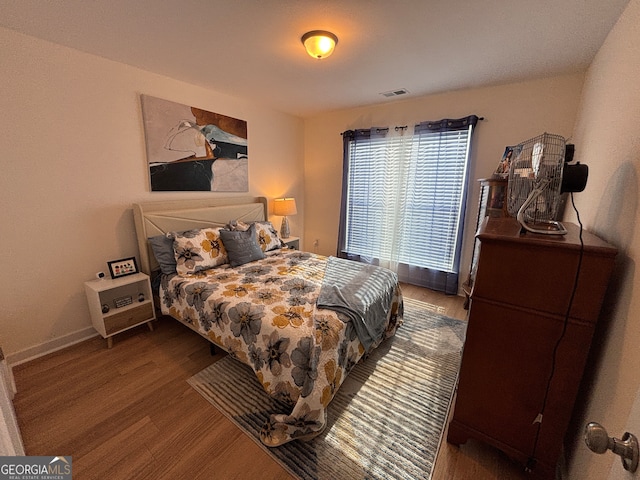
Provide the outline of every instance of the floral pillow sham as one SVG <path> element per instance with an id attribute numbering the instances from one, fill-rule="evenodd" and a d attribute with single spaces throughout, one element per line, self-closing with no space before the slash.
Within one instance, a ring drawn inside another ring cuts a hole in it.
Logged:
<path id="1" fill-rule="evenodd" d="M 264 221 L 262 222 L 255 222 L 256 228 L 256 233 L 258 238 L 258 242 L 261 248 L 265 252 L 282 248 L 283 244 L 277 232 L 277 231 L 269 221 Z"/>
<path id="2" fill-rule="evenodd" d="M 176 272 L 181 275 L 194 273 L 228 263 L 228 255 L 220 236 L 221 227 L 216 228 L 208 228 L 198 229 L 181 232 L 171 232 L 168 236 L 173 239 L 173 245 L 176 262 Z"/>

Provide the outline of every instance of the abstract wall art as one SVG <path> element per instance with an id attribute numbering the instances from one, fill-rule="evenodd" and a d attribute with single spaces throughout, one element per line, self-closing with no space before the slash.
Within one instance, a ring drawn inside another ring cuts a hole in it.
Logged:
<path id="1" fill-rule="evenodd" d="M 247 192 L 248 185 L 247 122 L 224 115 L 142 94 L 141 99 L 151 191 L 206 191 Z"/>

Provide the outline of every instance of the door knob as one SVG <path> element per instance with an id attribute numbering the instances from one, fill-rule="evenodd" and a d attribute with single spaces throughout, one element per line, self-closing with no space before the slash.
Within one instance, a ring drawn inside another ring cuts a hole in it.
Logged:
<path id="1" fill-rule="evenodd" d="M 639 447 L 637 438 L 631 433 L 625 432 L 622 439 L 609 437 L 607 432 L 603 426 L 595 422 L 591 422 L 585 426 L 584 440 L 589 449 L 596 453 L 601 454 L 609 450 L 621 457 L 624 469 L 631 472 L 635 472 L 638 466 L 639 458 Z"/>

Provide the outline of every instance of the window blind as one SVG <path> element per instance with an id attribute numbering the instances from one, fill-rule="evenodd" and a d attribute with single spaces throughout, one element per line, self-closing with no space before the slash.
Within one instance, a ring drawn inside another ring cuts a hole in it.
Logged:
<path id="1" fill-rule="evenodd" d="M 345 137 L 342 217 L 339 247 L 341 256 L 368 261 L 392 262 L 414 268 L 432 270 L 455 276 L 456 289 L 460 255 L 471 137 L 475 121 L 445 120 L 437 122 L 424 122 L 415 126 L 413 133 L 398 136 L 388 135 L 388 129 L 379 129 L 352 131 Z"/>

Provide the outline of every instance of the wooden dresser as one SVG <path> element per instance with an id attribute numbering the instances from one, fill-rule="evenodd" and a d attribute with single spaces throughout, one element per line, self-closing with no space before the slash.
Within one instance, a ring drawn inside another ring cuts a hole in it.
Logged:
<path id="1" fill-rule="evenodd" d="M 480 184 L 480 194 L 478 206 L 478 211 L 476 223 L 476 233 L 486 217 L 507 217 L 509 216 L 506 198 L 508 189 L 508 180 L 505 178 L 486 178 L 477 180 Z M 464 308 L 468 310 L 470 296 L 474 281 L 476 270 L 479 251 L 479 242 L 475 237 L 469 275 L 467 279 L 462 285 L 462 289 L 465 294 L 465 301 Z"/>
<path id="2" fill-rule="evenodd" d="M 599 313 L 614 264 L 616 249 L 594 235 L 583 231 L 582 258 L 576 291 L 571 300 L 581 255 L 581 248 L 578 225 L 564 223 L 569 233 L 562 236 L 521 233 L 519 224 L 512 218 L 486 218 L 478 232 L 480 250 L 477 272 L 471 298 L 467 335 L 463 353 L 456 401 L 447 439 L 449 443 L 460 445 L 472 437 L 491 444 L 531 469 L 536 478 L 553 478 L 575 402 Z M 554 369 L 553 361 L 556 344 L 557 349 Z"/>

